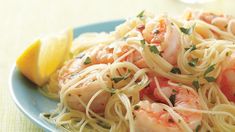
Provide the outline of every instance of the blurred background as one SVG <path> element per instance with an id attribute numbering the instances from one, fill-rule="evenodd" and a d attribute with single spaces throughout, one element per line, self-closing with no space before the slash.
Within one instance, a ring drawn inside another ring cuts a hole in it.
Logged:
<path id="1" fill-rule="evenodd" d="M 205 9 L 211 11 L 224 12 L 235 16 L 235 0 L 158 0 L 0 0 L 0 131 L 5 132 L 10 132 L 43 131 L 33 124 L 17 109 L 10 96 L 8 81 L 10 70 L 18 55 L 26 48 L 30 41 L 39 36 L 45 35 L 52 32 L 56 32 L 66 28 L 67 27 L 76 27 L 92 23 L 117 19 L 121 19 L 135 16 L 141 11 L 145 9 L 154 13 L 155 14 L 167 13 L 170 15 L 179 15 L 188 7 L 192 8 Z"/>

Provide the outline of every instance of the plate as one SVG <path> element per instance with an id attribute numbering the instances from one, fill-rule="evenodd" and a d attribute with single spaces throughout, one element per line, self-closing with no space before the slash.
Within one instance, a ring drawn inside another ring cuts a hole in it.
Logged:
<path id="1" fill-rule="evenodd" d="M 58 131 L 58 130 L 54 125 L 47 122 L 43 120 L 39 117 L 39 114 L 43 112 L 48 112 L 56 108 L 58 102 L 57 102 L 46 97 L 41 94 L 38 90 L 37 86 L 31 82 L 21 74 L 17 67 L 14 65 L 11 71 L 9 82 L 11 94 L 15 103 L 22 112 L 36 124 L 42 128 L 46 131 Z M 116 21 L 111 21 L 94 24 L 84 26 L 80 27 L 74 29 L 74 38 L 75 38 L 82 33 L 89 32 L 108 32 L 113 31 L 116 26 L 124 22 L 123 20 L 114 20 Z"/>

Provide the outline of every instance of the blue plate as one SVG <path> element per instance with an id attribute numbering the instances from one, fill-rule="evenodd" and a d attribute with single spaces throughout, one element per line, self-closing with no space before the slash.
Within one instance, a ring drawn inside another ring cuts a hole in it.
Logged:
<path id="1" fill-rule="evenodd" d="M 16 66 L 14 65 L 12 69 L 9 82 L 11 91 L 11 94 L 16 104 L 21 111 L 36 124 L 43 128 L 46 131 L 56 131 L 57 129 L 54 125 L 50 124 L 43 120 L 39 117 L 39 114 L 43 112 L 48 112 L 56 108 L 56 106 L 58 102 L 52 100 L 42 95 L 38 90 L 36 85 L 32 83 L 20 73 Z M 115 27 L 125 21 L 121 20 L 115 20 L 117 21 L 112 21 L 94 24 L 76 28 L 74 30 L 74 38 L 75 38 L 82 33 L 89 32 L 108 32 L 113 31 Z"/>

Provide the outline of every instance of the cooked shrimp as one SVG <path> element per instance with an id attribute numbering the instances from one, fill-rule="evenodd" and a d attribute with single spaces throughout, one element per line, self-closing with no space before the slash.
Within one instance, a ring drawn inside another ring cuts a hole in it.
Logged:
<path id="1" fill-rule="evenodd" d="M 127 53 L 128 51 L 133 50 L 133 52 L 132 52 L 121 59 L 120 61 L 128 61 L 134 63 L 137 67 L 142 68 L 146 68 L 147 66 L 144 61 L 139 52 L 130 47 L 128 47 L 124 45 L 120 45 L 116 51 L 113 50 L 115 49 L 111 46 L 113 45 L 100 45 L 93 48 L 91 48 L 86 51 L 82 53 L 80 53 L 80 55 L 71 60 L 64 66 L 66 70 L 67 71 L 63 71 L 63 77 L 76 71 L 76 72 L 80 71 L 85 68 L 92 65 L 97 64 L 110 64 L 114 62 L 115 60 L 116 59 L 120 57 Z M 88 57 L 90 59 L 88 64 L 84 64 L 84 63 Z M 113 58 L 116 56 L 117 58 Z"/>
<path id="2" fill-rule="evenodd" d="M 233 19 L 228 22 L 227 31 L 233 34 L 234 36 L 235 34 L 235 19 Z"/>
<path id="3" fill-rule="evenodd" d="M 152 94 L 148 95 L 144 95 L 152 99 L 153 97 L 153 104 L 148 101 L 141 101 L 136 105 L 140 108 L 136 110 L 134 110 L 136 129 L 137 132 L 156 132 L 154 131 L 169 132 L 182 131 L 182 126 L 181 122 L 186 124 L 186 128 L 184 129 L 190 130 L 194 130 L 201 124 L 202 116 L 200 113 L 185 112 L 179 111 L 175 111 L 171 108 L 175 107 L 195 109 L 200 109 L 199 100 L 198 94 L 195 91 L 184 88 L 181 86 L 177 86 L 168 84 L 166 79 L 161 79 L 159 80 L 160 86 L 160 89 L 152 79 L 151 83 L 150 81 L 150 85 L 148 88 L 153 90 Z M 170 102 L 165 100 L 167 97 L 170 101 L 171 105 L 169 106 L 164 105 L 161 103 L 157 103 L 160 102 L 165 102 L 163 103 L 167 104 Z M 160 90 L 161 94 L 159 93 L 159 88 Z M 164 94 L 164 97 L 161 95 Z M 170 112 L 169 110 L 165 109 L 170 109 Z M 174 114 L 172 114 L 172 110 Z"/>
<path id="4" fill-rule="evenodd" d="M 80 72 L 89 66 L 89 67 L 94 65 L 103 64 L 110 64 L 114 62 L 115 60 L 114 56 L 118 57 L 116 58 L 123 57 L 119 61 L 127 61 L 132 62 L 138 67 L 143 68 L 148 66 L 144 63 L 144 61 L 139 52 L 134 50 L 129 47 L 124 46 L 120 46 L 114 53 L 114 48 L 112 48 L 112 45 L 101 45 L 94 48 L 89 49 L 85 51 L 78 56 L 76 57 L 66 64 L 64 66 L 60 71 L 59 79 L 60 85 L 60 87 L 67 84 L 70 80 L 71 81 L 74 77 L 79 76 Z M 68 95 L 67 102 L 68 104 L 71 108 L 83 111 L 85 110 L 85 107 L 80 103 L 78 99 L 75 99 L 78 97 L 87 105 L 89 101 L 93 96 L 97 92 L 102 89 L 102 88 L 96 80 L 98 79 L 94 76 L 80 84 L 71 90 L 68 90 L 71 92 L 66 94 Z M 90 107 L 94 112 L 103 112 L 108 99 L 110 97 L 110 93 L 106 91 L 99 94 L 91 104 Z M 105 82 L 107 86 L 112 87 L 111 80 L 107 82 Z M 134 51 L 129 54 L 125 55 L 127 56 L 121 57 L 130 51 Z M 101 72 L 98 70 L 94 70 L 93 73 L 97 72 Z M 86 62 L 87 57 L 88 58 L 89 58 L 88 62 Z M 88 76 L 82 78 L 89 78 L 89 74 Z M 115 85 L 116 87 L 116 84 L 112 84 Z M 124 80 L 127 81 L 129 80 Z"/>
<path id="5" fill-rule="evenodd" d="M 180 46 L 180 34 L 175 25 L 171 23 L 171 21 L 165 17 L 161 17 L 156 21 L 150 21 L 146 24 L 145 28 L 142 33 L 144 38 L 148 43 L 155 44 L 161 47 L 161 49 L 163 52 L 162 54 L 163 58 L 173 65 L 176 64 L 177 58 L 177 54 L 179 50 Z"/>
<path id="6" fill-rule="evenodd" d="M 221 90 L 228 99 L 229 100 L 234 102 L 235 104 L 235 80 L 234 82 L 235 78 L 235 53 L 233 53 L 229 58 L 228 56 L 227 60 L 225 60 L 222 66 L 222 70 L 220 75 L 219 76 L 217 80 L 217 82 L 219 85 Z"/>
<path id="7" fill-rule="evenodd" d="M 101 64 L 106 64 L 111 63 L 114 61 L 112 55 L 111 57 L 112 51 L 112 49 L 107 46 L 101 45 L 95 48 L 87 50 L 68 62 L 68 63 L 64 65 L 60 71 L 59 77 L 58 79 L 60 83 L 60 87 L 62 87 L 78 76 L 80 76 L 81 73 L 84 69 L 96 64 L 98 65 Z M 70 88 L 69 92 L 67 94 L 66 92 L 67 98 L 66 102 L 70 108 L 82 111 L 83 111 L 84 113 L 85 109 L 83 102 L 86 106 L 91 99 L 98 91 L 102 90 L 103 86 L 101 86 L 96 76 L 92 76 L 91 77 L 89 73 L 80 80 L 75 83 L 79 83 L 74 88 Z M 105 106 L 110 96 L 110 92 L 104 91 L 99 94 L 98 94 L 90 105 L 90 109 L 97 113 L 101 113 L 104 112 Z M 102 71 L 107 65 L 102 65 L 104 66 L 99 66 L 100 68 L 93 70 L 91 75 L 95 75 L 95 73 L 98 73 Z M 110 78 L 109 81 L 105 81 L 106 85 L 110 87 L 111 87 Z M 78 100 L 79 97 L 81 101 Z M 82 100 L 83 103 L 81 103 Z M 86 59 L 89 58 L 88 60 Z"/>
<path id="8" fill-rule="evenodd" d="M 105 64 L 99 64 L 95 65 L 85 68 L 80 68 L 83 66 L 78 66 L 77 71 L 73 68 L 75 67 L 70 68 L 70 61 L 69 65 L 65 65 L 67 70 L 64 72 L 62 67 L 61 72 L 59 76 L 59 85 L 61 88 L 60 92 L 61 96 L 65 96 L 66 99 L 64 101 L 70 108 L 78 110 L 85 112 L 86 107 L 89 103 L 89 108 L 95 112 L 100 113 L 104 112 L 105 107 L 108 100 L 111 95 L 108 91 L 103 89 L 104 85 L 111 88 L 112 86 L 111 80 L 108 76 L 107 72 L 107 65 Z M 81 60 L 79 59 L 74 59 L 74 63 L 82 65 L 83 64 Z M 99 78 L 96 76 L 99 74 L 103 81 L 101 82 Z M 89 102 L 92 98 L 94 98 L 90 103 Z"/>
<path id="9" fill-rule="evenodd" d="M 231 30 L 227 28 L 231 28 L 229 27 L 229 23 L 232 19 L 232 16 L 225 15 L 223 14 L 219 14 L 208 12 L 202 12 L 190 10 L 187 10 L 185 14 L 185 18 L 188 20 L 197 19 L 199 19 L 205 22 L 213 25 L 224 31 Z"/>
<path id="10" fill-rule="evenodd" d="M 94 94 L 95 95 L 100 89 L 101 91 L 102 87 L 98 81 L 88 80 L 88 82 L 86 82 L 80 86 L 77 87 L 72 90 L 70 90 L 68 94 L 67 101 L 68 104 L 71 108 L 79 110 L 84 112 L 85 111 L 85 107 L 79 101 L 77 98 L 79 97 L 83 102 L 86 106 Z M 111 95 L 109 92 L 105 91 L 103 91 L 97 96 L 96 97 L 93 101 L 90 106 L 90 109 L 97 113 L 101 113 L 104 112 L 106 104 L 107 104 L 108 100 Z M 109 85 L 111 88 L 111 83 Z M 108 83 L 107 81 L 106 83 Z M 85 84 L 87 85 L 84 85 Z"/>

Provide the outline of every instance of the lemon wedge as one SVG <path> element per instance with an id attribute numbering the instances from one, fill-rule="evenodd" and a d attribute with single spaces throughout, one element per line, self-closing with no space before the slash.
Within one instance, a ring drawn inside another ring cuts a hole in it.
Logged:
<path id="1" fill-rule="evenodd" d="M 73 33 L 72 29 L 69 29 L 61 33 L 53 35 L 39 39 L 36 40 L 32 43 L 30 45 L 19 57 L 16 62 L 17 66 L 24 76 L 25 76 L 30 80 L 36 84 L 40 86 L 44 85 L 49 79 L 52 73 L 56 71 L 59 67 L 61 67 L 63 63 L 69 56 L 70 50 L 72 43 L 73 37 Z"/>

